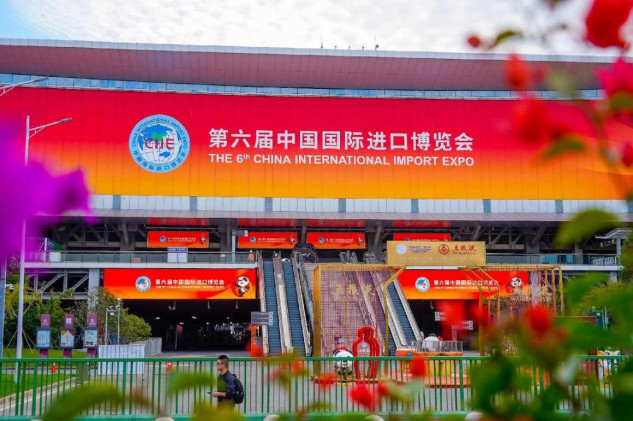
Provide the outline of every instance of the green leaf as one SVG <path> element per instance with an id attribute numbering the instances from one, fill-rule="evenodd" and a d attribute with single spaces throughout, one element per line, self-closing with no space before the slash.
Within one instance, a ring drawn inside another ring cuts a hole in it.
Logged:
<path id="1" fill-rule="evenodd" d="M 566 71 L 551 69 L 548 75 L 547 83 L 550 88 L 559 92 L 566 96 L 573 98 L 578 98 L 578 89 L 580 84 L 576 77 L 572 74 Z"/>
<path id="2" fill-rule="evenodd" d="M 558 138 L 549 143 L 547 147 L 542 152 L 540 157 L 544 160 L 548 160 L 558 156 L 564 153 L 573 152 L 579 153 L 586 151 L 586 146 L 583 138 L 577 134 L 569 133 Z"/>
<path id="3" fill-rule="evenodd" d="M 568 307 L 572 308 L 576 307 L 589 292 L 595 287 L 604 285 L 608 280 L 608 276 L 606 273 L 594 272 L 575 277 L 568 281 L 565 286 L 565 296 Z"/>
<path id="4" fill-rule="evenodd" d="M 199 402 L 194 409 L 194 413 L 190 421 L 207 421 L 211 420 L 224 421 L 244 421 L 245 419 L 243 415 L 236 411 L 223 407 L 215 407 L 205 402 Z"/>
<path id="5" fill-rule="evenodd" d="M 124 398 L 117 388 L 111 385 L 94 383 L 80 386 L 65 394 L 55 401 L 42 418 L 43 421 L 51 421 L 72 420 L 84 412 L 99 404 L 111 404 L 118 405 L 124 402 Z"/>
<path id="6" fill-rule="evenodd" d="M 597 233 L 617 226 L 619 222 L 618 218 L 613 214 L 597 209 L 588 209 L 577 214 L 570 220 L 562 224 L 555 238 L 555 245 L 559 248 L 563 248 L 571 246 L 580 241 Z"/>
<path id="7" fill-rule="evenodd" d="M 613 112 L 618 113 L 616 112 L 633 111 L 633 95 L 625 92 L 616 92 L 612 97 L 608 99 L 609 109 Z"/>
<path id="8" fill-rule="evenodd" d="M 494 48 L 511 38 L 523 38 L 523 33 L 519 31 L 510 29 L 511 30 L 505 30 L 497 34 L 497 35 L 490 46 L 490 48 Z"/>
<path id="9" fill-rule="evenodd" d="M 212 375 L 198 372 L 176 372 L 170 376 L 167 387 L 167 395 L 172 396 L 183 391 L 194 388 L 205 388 L 211 389 L 214 384 L 214 379 Z"/>
<path id="10" fill-rule="evenodd" d="M 607 330 L 585 322 L 571 321 L 566 321 L 565 324 L 570 336 L 567 341 L 571 347 L 577 351 L 585 353 L 599 348 L 613 347 L 611 348 L 619 349 L 630 344 L 630 336 L 613 330 Z"/>

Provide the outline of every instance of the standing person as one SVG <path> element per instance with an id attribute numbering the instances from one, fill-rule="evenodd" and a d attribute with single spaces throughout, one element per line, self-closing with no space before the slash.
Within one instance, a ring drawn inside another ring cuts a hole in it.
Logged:
<path id="1" fill-rule="evenodd" d="M 218 407 L 229 409 L 233 409 L 235 406 L 234 397 L 236 380 L 234 375 L 229 370 L 229 358 L 225 355 L 220 355 L 216 362 L 216 367 L 218 371 L 217 386 L 217 391 L 212 392 L 212 396 L 218 398 Z"/>

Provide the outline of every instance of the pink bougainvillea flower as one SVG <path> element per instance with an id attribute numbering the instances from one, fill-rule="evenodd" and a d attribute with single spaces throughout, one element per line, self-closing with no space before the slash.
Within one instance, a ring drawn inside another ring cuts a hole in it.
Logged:
<path id="1" fill-rule="evenodd" d="M 553 326 L 554 315 L 551 310 L 541 305 L 537 305 L 526 310 L 523 315 L 523 319 L 531 333 L 540 339 L 549 333 Z"/>
<path id="2" fill-rule="evenodd" d="M 633 7 L 633 0 L 594 0 L 585 20 L 586 32 L 585 36 L 588 41 L 596 46 L 603 48 L 611 47 L 626 48 L 626 42 L 621 34 L 621 28 L 627 20 Z"/>
<path id="3" fill-rule="evenodd" d="M 376 398 L 372 392 L 363 384 L 360 384 L 349 390 L 349 398 L 354 402 L 361 406 L 370 411 L 374 410 L 376 403 Z"/>
<path id="4" fill-rule="evenodd" d="M 513 124 L 515 133 L 520 140 L 530 143 L 544 143 L 550 140 L 549 119 L 545 102 L 534 99 L 527 99 L 517 103 L 513 109 Z"/>
<path id="5" fill-rule="evenodd" d="M 425 358 L 421 357 L 414 357 L 409 364 L 410 371 L 413 378 L 424 378 L 427 374 L 427 362 Z"/>
<path id="6" fill-rule="evenodd" d="M 318 381 L 317 383 L 320 390 L 324 391 L 328 389 L 333 385 L 334 385 L 337 379 L 337 375 L 334 373 L 325 373 L 318 377 Z"/>
<path id="7" fill-rule="evenodd" d="M 457 326 L 461 325 L 466 318 L 465 304 L 463 301 L 453 300 L 446 300 L 444 301 L 438 301 L 437 306 L 438 311 L 443 312 L 443 319 L 442 324 L 449 327 L 453 326 Z"/>
<path id="8" fill-rule="evenodd" d="M 567 134 L 575 134 L 576 132 L 557 119 L 552 118 L 548 108 L 550 105 L 545 101 L 532 98 L 528 98 L 520 101 L 514 106 L 513 110 L 512 121 L 514 134 L 518 139 L 527 143 L 543 144 L 561 138 Z"/>
<path id="9" fill-rule="evenodd" d="M 0 253 L 15 254 L 19 251 L 22 243 L 22 221 L 27 220 L 27 238 L 40 235 L 45 225 L 57 222 L 66 211 L 77 210 L 81 215 L 90 216 L 89 197 L 83 174 L 78 171 L 59 176 L 52 175 L 43 165 L 31 161 L 25 168 L 23 155 L 16 152 L 16 148 L 9 147 L 0 157 L 0 194 L 4 201 L 5 205 L 0 207 L 0 231 L 3 237 L 0 243 Z"/>
<path id="10" fill-rule="evenodd" d="M 505 77 L 506 81 L 511 88 L 515 90 L 523 90 L 529 88 L 533 81 L 532 72 L 528 63 L 515 54 L 511 54 L 505 64 Z"/>
<path id="11" fill-rule="evenodd" d="M 629 167 L 633 164 L 633 145 L 629 141 L 625 142 L 622 148 L 620 159 L 621 163 L 626 166 Z"/>
<path id="12" fill-rule="evenodd" d="M 467 39 L 468 44 L 472 47 L 474 48 L 478 48 L 482 43 L 481 39 L 479 36 L 475 35 L 470 35 Z"/>
<path id="13" fill-rule="evenodd" d="M 623 58 L 619 58 L 613 65 L 610 70 L 602 70 L 598 72 L 598 77 L 607 96 L 612 97 L 619 93 L 633 95 L 633 64 L 626 62 Z"/>

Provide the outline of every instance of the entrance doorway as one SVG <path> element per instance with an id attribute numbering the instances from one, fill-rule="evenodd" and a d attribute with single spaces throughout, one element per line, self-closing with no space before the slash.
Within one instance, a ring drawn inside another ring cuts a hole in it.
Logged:
<path id="1" fill-rule="evenodd" d="M 260 300 L 125 300 L 130 313 L 141 317 L 149 323 L 152 329 L 152 336 L 161 337 L 163 341 L 162 346 L 164 351 L 236 350 L 243 350 L 250 339 L 250 333 L 248 328 L 252 311 L 260 311 Z"/>

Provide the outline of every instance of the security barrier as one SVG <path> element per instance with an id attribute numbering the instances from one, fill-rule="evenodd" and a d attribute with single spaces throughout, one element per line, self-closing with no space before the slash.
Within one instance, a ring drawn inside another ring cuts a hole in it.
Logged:
<path id="1" fill-rule="evenodd" d="M 363 383 L 374 394 L 381 382 L 390 381 L 400 384 L 423 380 L 424 388 L 412 388 L 413 392 L 406 404 L 384 400 L 375 408 L 378 413 L 416 412 L 429 410 L 443 413 L 468 411 L 471 394 L 470 373 L 473 368 L 485 361 L 487 357 L 432 357 L 425 360 L 427 375 L 420 379 L 412 377 L 409 358 L 389 357 L 344 359 L 330 357 L 326 358 L 301 358 L 290 361 L 279 359 L 231 358 L 229 370 L 238 376 L 244 385 L 246 399 L 236 408 L 246 415 L 258 415 L 295 412 L 304 410 L 330 412 L 355 412 L 365 410 L 349 399 L 349 389 Z M 212 402 L 211 387 L 196 387 L 171 396 L 165 393 L 170 377 L 180 372 L 215 373 L 215 358 L 186 358 L 95 359 L 21 359 L 0 359 L 0 416 L 41 416 L 59 396 L 81 385 L 92 382 L 115 386 L 128 398 L 120 405 L 104 405 L 93 407 L 85 416 L 110 416 L 151 415 L 151 409 L 137 405 L 130 395 L 141 393 L 149 399 L 153 407 L 172 415 L 190 415 L 199 401 Z M 612 393 L 609 374 L 616 373 L 623 357 L 581 356 L 579 362 L 582 375 L 579 382 L 570 386 L 573 394 L 582 396 L 589 378 L 597 382 L 603 395 Z M 549 383 L 549 376 L 535 367 L 524 367 L 525 371 L 532 379 L 532 387 L 519 398 L 528 401 Z M 570 409 L 568 405 L 561 405 L 561 410 Z M 591 408 L 591 402 L 586 401 L 586 408 Z"/>

